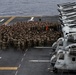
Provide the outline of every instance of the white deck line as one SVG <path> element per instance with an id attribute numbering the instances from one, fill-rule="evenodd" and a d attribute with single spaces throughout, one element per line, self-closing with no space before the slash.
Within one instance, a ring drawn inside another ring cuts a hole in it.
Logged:
<path id="1" fill-rule="evenodd" d="M 29 22 L 30 21 L 34 21 L 34 17 L 31 17 L 31 19 L 27 21 Z"/>
<path id="2" fill-rule="evenodd" d="M 0 59 L 2 58 L 1 56 Z"/>
<path id="3" fill-rule="evenodd" d="M 51 47 L 33 47 L 36 48 L 53 48 Z"/>
<path id="4" fill-rule="evenodd" d="M 5 19 L 1 19 L 0 22 L 3 22 L 4 20 Z"/>
<path id="5" fill-rule="evenodd" d="M 49 60 L 29 60 L 29 62 L 38 63 L 47 63 L 51 61 Z"/>

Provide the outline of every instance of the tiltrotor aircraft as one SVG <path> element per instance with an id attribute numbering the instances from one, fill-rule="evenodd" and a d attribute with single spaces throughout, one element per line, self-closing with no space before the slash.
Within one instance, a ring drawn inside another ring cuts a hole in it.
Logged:
<path id="1" fill-rule="evenodd" d="M 76 11 L 76 2 L 72 3 L 68 2 L 70 3 L 66 3 L 60 4 L 58 5 L 60 14 L 61 14 L 61 18 L 60 21 L 63 23 L 60 23 L 64 25 L 61 25 L 63 34 L 64 35 L 60 38 L 54 43 L 53 42 L 52 48 L 53 52 L 52 56 L 50 60 L 51 65 L 53 68 L 53 72 L 57 73 L 57 72 L 61 70 L 66 70 L 64 71 L 69 70 L 76 70 L 76 23 L 74 22 L 71 23 L 69 22 L 75 20 L 75 18 L 76 18 L 74 15 L 75 15 Z M 65 18 L 67 19 L 63 19 L 62 17 L 65 16 L 69 16 L 67 17 Z M 73 13 L 74 12 L 69 10 L 74 10 L 75 12 Z M 71 20 L 70 19 L 69 17 L 72 16 Z M 68 15 L 68 11 L 71 13 L 69 14 Z M 66 12 L 67 14 L 65 14 Z M 74 19 L 73 17 L 74 17 L 75 17 Z"/>

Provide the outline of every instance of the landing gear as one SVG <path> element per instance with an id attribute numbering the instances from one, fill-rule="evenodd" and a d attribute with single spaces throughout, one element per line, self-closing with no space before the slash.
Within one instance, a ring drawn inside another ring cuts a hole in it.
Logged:
<path id="1" fill-rule="evenodd" d="M 58 73 L 58 69 L 57 68 L 53 68 L 53 72 L 56 73 Z"/>

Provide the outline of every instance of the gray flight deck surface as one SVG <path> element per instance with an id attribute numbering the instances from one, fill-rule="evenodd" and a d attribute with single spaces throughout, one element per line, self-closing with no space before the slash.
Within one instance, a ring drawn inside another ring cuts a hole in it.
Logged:
<path id="1" fill-rule="evenodd" d="M 15 49 L 8 49 L 8 51 L 0 51 L 0 55 L 2 58 L 0 60 L 0 67 L 18 67 L 18 69 L 16 70 L 0 70 L 0 75 L 75 75 L 76 73 L 68 73 L 70 72 L 62 73 L 63 72 L 56 74 L 55 74 L 51 71 L 48 70 L 49 66 L 50 68 L 50 63 L 45 61 L 46 62 L 30 62 L 30 60 L 49 60 L 50 59 L 50 55 L 49 54 L 51 51 L 50 47 L 48 50 L 48 48 L 44 49 L 46 48 L 41 49 L 39 48 L 40 49 L 33 48 L 29 48 L 31 49 L 26 49 L 26 51 L 25 52 L 17 51 L 13 50 Z"/>
<path id="2" fill-rule="evenodd" d="M 50 67 L 51 69 L 50 64 L 49 62 L 45 62 L 50 60 L 50 56 L 51 48 L 29 48 L 24 51 L 24 52 L 16 50 L 12 48 L 8 48 L 10 49 L 3 51 L 4 50 L 0 50 L 0 75 L 76 75 L 76 73 L 68 73 L 70 72 L 65 73 L 61 72 L 62 73 L 55 74 L 51 71 L 53 70 L 49 70 Z M 27 21 L 32 17 L 15 17 L 14 19 L 10 20 L 9 21 L 10 17 L 0 17 L 0 19 L 4 19 L 4 21 L 0 23 L 1 25 L 5 23 L 6 22 L 8 23 L 6 24 L 11 24 L 17 22 L 23 21 Z M 36 16 L 38 17 L 34 17 L 34 21 L 39 21 L 40 17 L 42 20 L 42 21 L 57 22 L 58 20 L 58 16 L 42 16 L 44 17 L 40 16 L 42 17 Z M 11 68 L 11 67 L 13 67 L 12 71 Z M 39 61 L 40 60 L 42 61 Z"/>
<path id="3" fill-rule="evenodd" d="M 10 17 L 0 17 L 0 20 L 3 19 L 5 20 L 2 22 L 0 22 L 0 25 L 4 24 Z"/>
<path id="4" fill-rule="evenodd" d="M 48 62 L 30 62 L 30 60 L 49 60 L 50 58 L 49 52 L 52 50 L 48 49 L 41 49 L 29 48 L 31 49 L 26 49 L 26 51 L 24 52 L 18 51 L 12 50 L 14 49 L 10 49 L 7 51 L 0 51 L 0 55 L 2 58 L 0 60 L 0 67 L 9 67 L 7 66 L 12 67 L 10 66 L 14 67 L 18 67 L 18 69 L 14 71 L 13 71 L 7 70 L 9 71 L 6 70 L 2 71 L 4 70 L 0 70 L 0 75 L 16 75 L 16 71 L 17 73 L 17 75 L 50 75 L 50 71 L 49 73 L 48 68 L 50 65 L 50 63 Z"/>
<path id="5" fill-rule="evenodd" d="M 46 21 L 51 22 L 58 22 L 58 16 L 57 15 L 55 16 L 34 16 L 34 21 L 39 21 L 40 18 L 42 22 Z M 13 18 L 8 24 L 12 24 L 16 22 L 26 22 L 31 19 L 32 16 L 26 16 L 28 17 L 24 16 L 14 16 L 14 20 Z M 1 22 L 0 21 L 0 25 L 4 24 L 5 22 L 9 22 L 7 21 L 12 17 L 8 16 L 3 16 L 5 17 L 0 16 L 0 20 L 3 19 L 5 20 Z"/>

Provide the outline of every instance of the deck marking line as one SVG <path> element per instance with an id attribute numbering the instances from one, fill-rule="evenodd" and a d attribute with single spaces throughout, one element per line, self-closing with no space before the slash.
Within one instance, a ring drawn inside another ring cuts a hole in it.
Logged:
<path id="1" fill-rule="evenodd" d="M 26 54 L 25 52 L 24 57 Z"/>
<path id="2" fill-rule="evenodd" d="M 36 48 L 53 48 L 51 47 L 33 47 Z"/>
<path id="3" fill-rule="evenodd" d="M 54 71 L 49 71 L 52 72 Z"/>
<path id="4" fill-rule="evenodd" d="M 21 64 L 19 64 L 19 69 L 21 66 Z"/>
<path id="5" fill-rule="evenodd" d="M 38 63 L 43 63 L 47 62 L 47 63 L 51 61 L 49 60 L 29 60 L 29 62 L 34 62 L 35 63 L 40 62 Z"/>
<path id="6" fill-rule="evenodd" d="M 30 17 L 32 18 L 27 21 L 29 22 L 30 21 L 34 21 L 34 17 Z"/>
<path id="7" fill-rule="evenodd" d="M 1 56 L 0 59 L 2 58 Z"/>
<path id="8" fill-rule="evenodd" d="M 3 22 L 4 20 L 5 19 L 1 19 L 0 22 Z"/>
<path id="9" fill-rule="evenodd" d="M 23 62 L 24 57 L 23 59 L 22 57 L 21 62 Z"/>
<path id="10" fill-rule="evenodd" d="M 18 74 L 18 69 L 15 74 L 16 75 Z"/>
<path id="11" fill-rule="evenodd" d="M 0 67 L 0 70 L 17 70 L 19 68 L 17 67 Z"/>
<path id="12" fill-rule="evenodd" d="M 50 70 L 50 68 L 47 69 Z"/>
<path id="13" fill-rule="evenodd" d="M 26 56 L 26 50 L 25 53 L 24 53 L 20 63 L 18 67 L 18 69 L 15 73 L 15 75 L 19 74 L 18 73 L 18 71 L 21 66 L 24 59 L 25 54 Z"/>
<path id="14" fill-rule="evenodd" d="M 4 25 L 6 25 L 10 22 L 16 17 L 14 16 L 13 16 L 5 22 Z"/>
<path id="15" fill-rule="evenodd" d="M 53 72 L 53 69 L 52 68 L 48 68 L 49 71 L 52 72 Z"/>

